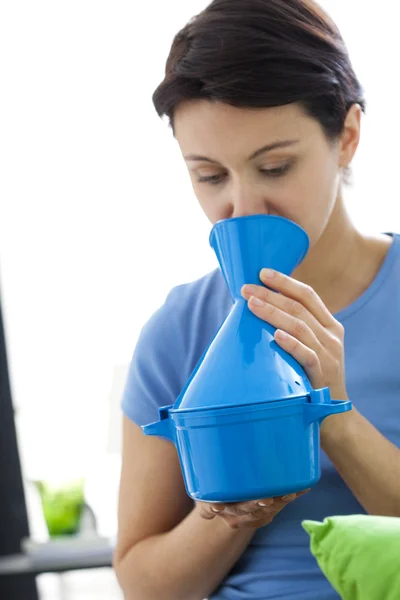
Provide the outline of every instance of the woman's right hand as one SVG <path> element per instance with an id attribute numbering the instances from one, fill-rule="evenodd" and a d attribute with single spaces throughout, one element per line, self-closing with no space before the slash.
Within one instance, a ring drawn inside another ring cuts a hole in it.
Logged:
<path id="1" fill-rule="evenodd" d="M 256 529 L 268 525 L 281 510 L 291 502 L 308 492 L 309 490 L 287 495 L 253 501 L 234 503 L 227 503 L 223 504 L 217 503 L 196 502 L 196 507 L 201 517 L 207 520 L 210 520 L 216 517 L 222 518 L 229 527 L 233 529 L 250 528 Z"/>

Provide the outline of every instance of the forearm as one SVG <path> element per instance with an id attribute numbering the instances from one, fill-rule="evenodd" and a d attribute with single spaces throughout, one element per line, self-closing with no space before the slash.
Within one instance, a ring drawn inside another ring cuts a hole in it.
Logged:
<path id="1" fill-rule="evenodd" d="M 172 531 L 147 538 L 134 546 L 127 554 L 116 568 L 118 579 L 125 595 L 125 600 L 203 600 L 220 584 L 246 548 L 255 533 L 255 529 L 233 530 L 218 516 L 209 521 L 200 517 L 198 511 L 195 507 L 192 512 L 178 525 Z"/>
<path id="2" fill-rule="evenodd" d="M 354 408 L 346 414 L 329 417 L 321 426 L 321 445 L 335 466 L 342 478 L 368 513 L 390 516 L 400 516 L 400 450 L 385 438 L 377 429 Z"/>

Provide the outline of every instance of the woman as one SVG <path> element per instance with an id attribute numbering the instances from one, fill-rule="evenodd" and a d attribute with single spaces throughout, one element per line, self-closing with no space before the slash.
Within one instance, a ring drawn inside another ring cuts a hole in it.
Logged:
<path id="1" fill-rule="evenodd" d="M 157 407 L 174 403 L 196 363 L 231 308 L 232 302 L 219 268 L 196 281 L 172 288 L 165 302 L 144 326 L 134 353 L 122 405 L 124 410 L 123 459 L 120 493 L 118 541 L 114 564 L 126 600 L 278 599 L 328 600 L 339 598 L 320 571 L 309 550 L 309 541 L 300 524 L 304 518 L 320 520 L 329 515 L 363 513 L 400 516 L 400 371 L 397 360 L 400 337 L 400 238 L 393 234 L 363 235 L 354 226 L 344 206 L 343 189 L 348 169 L 359 144 L 363 94 L 336 26 L 312 0 L 215 0 L 175 37 L 166 66 L 166 77 L 152 97 L 159 116 L 167 115 L 191 177 L 196 197 L 210 222 L 251 214 L 281 215 L 303 226 L 312 242 L 307 257 L 290 277 L 262 272 L 259 286 L 243 286 L 242 293 L 255 315 L 277 327 L 276 341 L 302 364 L 315 388 L 329 386 L 332 398 L 353 400 L 354 411 L 325 419 L 321 431 L 322 479 L 311 491 L 299 495 L 221 506 L 193 502 L 185 491 L 175 447 L 165 440 L 143 436 L 139 426 L 158 419 Z"/>

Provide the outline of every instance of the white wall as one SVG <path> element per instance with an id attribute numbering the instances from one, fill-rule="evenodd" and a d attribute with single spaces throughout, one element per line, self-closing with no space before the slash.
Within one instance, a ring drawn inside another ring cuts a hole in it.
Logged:
<path id="1" fill-rule="evenodd" d="M 128 365 L 141 326 L 163 301 L 171 286 L 198 278 L 218 264 L 208 244 L 209 223 L 198 208 L 178 148 L 165 124 L 159 120 L 151 104 L 151 94 L 161 79 L 169 46 L 176 31 L 207 3 L 199 0 L 157 2 L 156 12 L 153 3 L 112 2 L 72 0 L 68 3 L 12 0 L 0 6 L 0 79 L 3 87 L 0 102 L 1 157 L 0 198 L 0 258 L 2 296 L 14 399 L 18 412 L 18 424 L 25 475 L 30 478 L 69 468 L 76 471 L 98 465 L 101 455 L 119 445 L 113 432 L 109 443 L 109 397 L 115 383 L 114 374 Z M 400 128 L 397 109 L 398 31 L 392 0 L 381 0 L 378 10 L 361 0 L 339 1 L 324 2 L 343 30 L 357 72 L 366 89 L 369 103 L 362 144 L 355 165 L 355 186 L 348 194 L 351 210 L 363 230 L 399 230 L 397 163 Z"/>

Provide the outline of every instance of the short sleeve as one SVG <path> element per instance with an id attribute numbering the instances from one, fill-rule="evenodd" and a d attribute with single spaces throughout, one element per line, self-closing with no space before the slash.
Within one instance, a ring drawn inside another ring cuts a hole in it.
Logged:
<path id="1" fill-rule="evenodd" d="M 121 404 L 123 412 L 127 417 L 140 426 L 158 421 L 158 407 L 174 404 L 190 374 L 187 373 L 184 345 L 183 321 L 180 317 L 178 288 L 173 288 L 168 295 L 163 305 L 151 316 L 142 329 L 135 348 L 129 369 Z"/>

